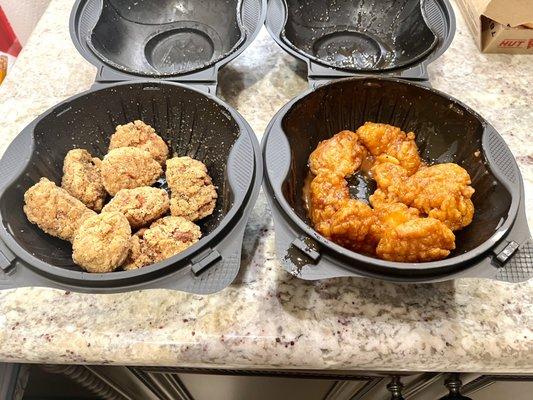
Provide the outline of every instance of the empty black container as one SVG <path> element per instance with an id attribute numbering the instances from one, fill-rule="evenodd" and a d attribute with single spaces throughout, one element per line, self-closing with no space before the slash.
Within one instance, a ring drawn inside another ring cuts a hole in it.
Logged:
<path id="1" fill-rule="evenodd" d="M 152 288 L 167 288 L 201 294 L 212 293 L 227 287 L 238 274 L 243 236 L 248 216 L 258 195 L 262 179 L 262 159 L 258 141 L 250 126 L 234 109 L 215 97 L 218 69 L 240 53 L 253 40 L 263 23 L 266 10 L 266 0 L 175 2 L 161 2 L 114 0 L 77 0 L 71 15 L 71 35 L 76 46 L 85 58 L 99 68 L 94 87 L 59 104 L 38 117 L 17 136 L 0 161 L 0 287 L 45 286 L 84 292 L 103 293 Z M 29 222 L 22 210 L 24 192 L 44 175 L 59 184 L 64 156 L 71 148 L 85 148 L 98 158 L 106 154 L 110 136 L 117 126 L 138 119 L 152 125 L 170 146 L 173 155 L 188 155 L 205 162 L 218 190 L 219 198 L 214 214 L 200 222 L 203 236 L 199 242 L 172 258 L 135 271 L 121 271 L 105 274 L 87 274 L 72 262 L 70 244 L 47 235 Z M 147 76 L 159 78 L 147 80 Z"/>
<path id="2" fill-rule="evenodd" d="M 272 120 L 263 139 L 263 154 L 265 166 L 265 190 L 270 200 L 275 224 L 277 253 L 285 269 L 299 277 L 306 279 L 319 279 L 344 276 L 365 276 L 404 282 L 425 282 L 451 279 L 459 277 L 487 277 L 510 281 L 521 281 L 533 276 L 533 248 L 524 210 L 524 187 L 520 172 L 512 154 L 501 137 L 487 121 L 460 101 L 433 89 L 403 80 L 376 77 L 341 79 L 302 94 L 282 108 Z M 476 210 L 472 224 L 456 234 L 457 249 L 445 260 L 423 263 L 402 263 L 385 261 L 350 251 L 324 238 L 312 228 L 305 209 L 302 190 L 308 171 L 308 158 L 319 142 L 344 129 L 355 130 L 367 121 L 387 123 L 415 133 L 422 157 L 430 163 L 454 162 L 464 167 L 472 177 L 472 185 L 476 190 L 473 200 Z"/>
<path id="3" fill-rule="evenodd" d="M 412 79 L 427 79 L 427 65 L 443 53 L 452 41 L 455 30 L 455 21 L 452 9 L 447 0 L 354 0 L 315 0 L 270 0 L 267 14 L 267 27 L 274 40 L 285 50 L 308 64 L 309 78 L 314 79 L 348 76 L 359 73 L 377 73 Z"/>
<path id="4" fill-rule="evenodd" d="M 179 0 L 150 1 L 146 0 L 76 0 L 70 22 L 71 36 L 76 47 L 85 58 L 99 69 L 97 80 L 102 82 L 132 79 L 132 75 L 143 77 L 195 82 L 199 81 L 216 83 L 218 69 L 240 54 L 256 37 L 264 21 L 266 10 L 266 0 L 201 0 L 197 1 Z"/>

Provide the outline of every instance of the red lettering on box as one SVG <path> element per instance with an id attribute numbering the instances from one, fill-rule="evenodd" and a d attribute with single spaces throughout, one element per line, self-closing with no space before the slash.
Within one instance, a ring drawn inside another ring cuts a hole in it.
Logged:
<path id="1" fill-rule="evenodd" d="M 499 47 L 511 48 L 515 48 L 520 47 L 527 42 L 526 41 L 525 39 L 504 39 L 499 43 Z"/>
<path id="2" fill-rule="evenodd" d="M 527 49 L 533 48 L 533 39 L 529 39 L 527 47 Z"/>

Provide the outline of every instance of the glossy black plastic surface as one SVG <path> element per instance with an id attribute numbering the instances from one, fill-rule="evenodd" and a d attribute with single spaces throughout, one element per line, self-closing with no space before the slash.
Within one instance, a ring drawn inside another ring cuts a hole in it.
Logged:
<path id="1" fill-rule="evenodd" d="M 443 53 L 451 42 L 455 31 L 455 21 L 452 8 L 447 0 L 379 0 L 365 1 L 330 0 L 324 1 L 270 0 L 267 15 L 267 27 L 278 44 L 290 53 L 308 63 L 310 77 L 338 77 L 356 74 L 385 74 L 412 79 L 427 79 L 426 65 Z"/>
<path id="2" fill-rule="evenodd" d="M 193 2 L 182 0 L 177 1 L 163 0 L 159 1 L 131 0 L 77 0 L 72 11 L 70 26 L 72 39 L 80 52 L 86 59 L 99 68 L 98 82 L 130 80 L 140 76 L 182 81 L 215 81 L 218 68 L 228 62 L 242 52 L 254 39 L 263 23 L 266 10 L 266 0 L 230 0 L 224 1 L 202 0 Z"/>
<path id="3" fill-rule="evenodd" d="M 288 13 L 285 28 L 281 38 L 295 48 L 322 63 L 332 67 L 355 71 L 395 69 L 414 62 L 428 54 L 436 44 L 438 39 L 428 25 L 422 12 L 420 0 L 388 0 L 376 1 L 354 0 L 331 0 L 303 3 L 299 0 L 286 0 Z"/>
<path id="4" fill-rule="evenodd" d="M 202 0 L 193 2 L 168 0 L 164 1 L 103 0 L 102 12 L 88 40 L 89 46 L 103 61 L 127 72 L 155 76 L 181 74 L 204 68 L 229 54 L 244 41 L 244 29 L 239 21 L 238 0 L 218 1 Z"/>

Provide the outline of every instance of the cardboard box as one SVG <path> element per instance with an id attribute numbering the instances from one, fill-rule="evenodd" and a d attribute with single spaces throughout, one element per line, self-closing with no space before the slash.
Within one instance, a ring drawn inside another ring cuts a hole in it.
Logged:
<path id="1" fill-rule="evenodd" d="M 533 18 L 533 0 L 456 0 L 468 26 L 475 38 L 481 51 L 485 53 L 500 53 L 533 54 Z"/>

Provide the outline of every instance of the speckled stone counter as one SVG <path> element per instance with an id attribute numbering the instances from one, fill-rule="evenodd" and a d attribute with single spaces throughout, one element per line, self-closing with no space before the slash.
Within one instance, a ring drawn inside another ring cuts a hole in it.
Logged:
<path id="1" fill-rule="evenodd" d="M 283 368 L 395 371 L 466 371 L 508 373 L 533 373 L 533 281 L 515 285 L 483 280 L 462 280 L 432 285 L 400 285 L 365 279 L 340 279 L 315 283 L 298 280 L 284 272 L 275 258 L 273 229 L 265 199 L 262 194 L 248 224 L 241 273 L 233 285 L 220 293 L 206 297 L 162 290 L 110 295 L 86 295 L 36 288 L 0 291 L 0 361 L 55 363 L 81 363 L 236 368 Z M 532 79 L 533 57 L 479 54 L 460 14 L 457 9 L 458 31 L 450 49 L 429 68 L 433 86 L 459 98 L 485 116 L 502 134 L 516 156 L 525 179 L 529 222 L 533 222 L 533 146 Z M 15 135 L 38 114 L 67 97 L 90 87 L 96 70 L 84 61 L 71 43 L 68 31 L 68 18 L 72 1 L 53 0 L 7 81 L 0 87 L 0 148 L 2 152 Z M 304 67 L 280 50 L 264 30 L 254 44 L 220 73 L 219 94 L 240 111 L 260 136 L 274 113 L 291 98 L 306 88 Z"/>

